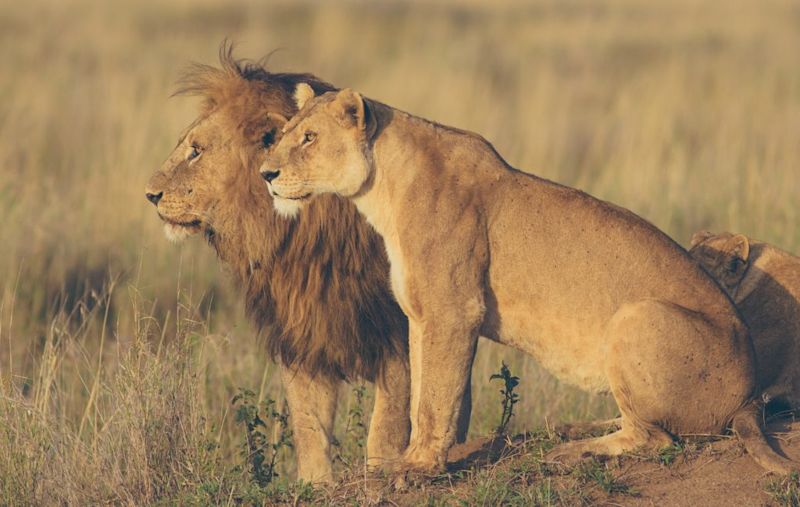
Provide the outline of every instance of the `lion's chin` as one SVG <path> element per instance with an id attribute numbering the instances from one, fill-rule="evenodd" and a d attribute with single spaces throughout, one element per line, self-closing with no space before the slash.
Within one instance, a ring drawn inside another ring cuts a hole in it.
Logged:
<path id="1" fill-rule="evenodd" d="M 306 198 L 298 199 L 288 199 L 275 196 L 273 199 L 273 205 L 277 213 L 286 218 L 295 218 L 299 213 L 307 199 Z"/>
<path id="2" fill-rule="evenodd" d="M 169 223 L 164 223 L 164 233 L 168 240 L 174 243 L 179 243 L 200 231 L 200 227 L 196 225 L 181 225 Z"/>

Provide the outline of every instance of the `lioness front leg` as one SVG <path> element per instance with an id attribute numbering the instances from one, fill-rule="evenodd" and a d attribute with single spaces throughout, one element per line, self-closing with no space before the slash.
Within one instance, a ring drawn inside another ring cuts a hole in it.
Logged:
<path id="1" fill-rule="evenodd" d="M 464 395 L 470 376 L 480 321 L 480 317 L 464 318 L 464 314 L 449 313 L 438 318 L 430 318 L 420 322 L 409 319 L 409 342 L 411 362 L 412 404 L 412 434 L 409 446 L 398 469 L 399 473 L 412 470 L 428 473 L 433 473 L 444 470 L 448 450 L 456 440 Z"/>
<path id="2" fill-rule="evenodd" d="M 376 379 L 375 388 L 375 398 L 367 442 L 368 467 L 375 469 L 397 462 L 408 445 L 411 427 L 410 414 L 410 373 L 407 357 L 397 356 L 386 359 L 384 377 Z"/>
<path id="3" fill-rule="evenodd" d="M 281 376 L 290 410 L 297 461 L 297 479 L 317 483 L 331 482 L 333 480 L 331 450 L 334 421 L 337 399 L 338 383 L 320 374 L 313 378 L 301 370 L 294 370 L 281 365 Z"/>

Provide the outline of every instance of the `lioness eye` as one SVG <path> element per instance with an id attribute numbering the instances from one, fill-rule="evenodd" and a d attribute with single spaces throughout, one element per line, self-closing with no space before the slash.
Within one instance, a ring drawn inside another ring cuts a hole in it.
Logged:
<path id="1" fill-rule="evenodd" d="M 200 155 L 200 151 L 198 146 L 194 145 L 192 145 L 192 149 L 187 158 L 187 160 L 191 160 L 196 158 Z"/>
<path id="2" fill-rule="evenodd" d="M 316 133 L 311 131 L 306 131 L 304 135 L 304 143 L 310 143 L 314 141 L 316 137 Z"/>

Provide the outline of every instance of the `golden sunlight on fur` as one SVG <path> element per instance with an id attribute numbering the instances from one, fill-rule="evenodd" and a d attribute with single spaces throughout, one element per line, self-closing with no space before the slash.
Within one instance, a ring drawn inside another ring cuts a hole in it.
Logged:
<path id="1" fill-rule="evenodd" d="M 642 447 L 655 448 L 670 444 L 676 435 L 719 433 L 731 424 L 757 462 L 771 471 L 788 472 L 794 464 L 770 449 L 760 426 L 753 352 L 746 327 L 728 298 L 679 245 L 637 215 L 573 189 L 512 169 L 486 140 L 475 134 L 436 124 L 363 97 L 349 89 L 309 99 L 283 129 L 284 134 L 261 167 L 275 197 L 285 198 L 332 193 L 348 197 L 384 239 L 391 266 L 392 288 L 409 320 L 412 438 L 397 471 L 441 472 L 454 439 L 459 401 L 466 388 L 478 334 L 527 352 L 559 378 L 590 391 L 611 392 L 621 412 L 621 430 L 602 437 L 565 443 L 552 450 L 548 459 L 569 463 L 591 454 L 616 455 Z"/>

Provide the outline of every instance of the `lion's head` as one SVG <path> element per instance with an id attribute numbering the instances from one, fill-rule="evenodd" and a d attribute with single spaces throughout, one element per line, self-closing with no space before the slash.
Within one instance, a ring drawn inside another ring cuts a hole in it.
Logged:
<path id="1" fill-rule="evenodd" d="M 367 104 L 358 93 L 348 89 L 337 92 L 329 92 L 315 98 L 313 88 L 301 82 L 296 88 L 295 96 L 300 112 L 283 127 L 281 138 L 270 152 L 261 169 L 262 175 L 267 181 L 277 210 L 286 215 L 294 215 L 315 194 L 334 193 L 347 197 L 357 196 L 371 176 L 371 165 L 368 153 L 368 142 L 376 127 L 375 120 Z"/>
<path id="2" fill-rule="evenodd" d="M 374 380 L 380 378 L 388 358 L 405 356 L 406 321 L 389 290 L 387 261 L 382 240 L 347 200 L 331 195 L 316 199 L 299 219 L 287 220 L 275 212 L 266 186 L 258 171 L 268 146 L 280 136 L 280 125 L 297 111 L 294 95 L 298 83 L 307 83 L 318 94 L 334 88 L 310 74 L 268 72 L 262 64 L 235 60 L 228 44 L 220 52 L 221 68 L 195 64 L 184 76 L 179 94 L 197 95 L 204 101 L 197 119 L 189 126 L 163 167 L 153 175 L 146 189 L 148 199 L 156 204 L 170 237 L 178 239 L 203 231 L 222 262 L 240 284 L 247 314 L 260 330 L 270 356 L 287 366 L 325 377 Z"/>
<path id="3" fill-rule="evenodd" d="M 736 292 L 749 266 L 750 248 L 750 242 L 748 238 L 741 234 L 724 233 L 716 234 L 706 231 L 701 231 L 694 234 L 691 239 L 690 253 L 713 278 L 718 281 L 731 298 L 735 298 Z"/>
<path id="4" fill-rule="evenodd" d="M 220 52 L 221 68 L 196 64 L 187 71 L 176 94 L 200 95 L 205 99 L 200 115 L 190 124 L 161 168 L 152 175 L 145 189 L 147 199 L 156 206 L 159 216 L 165 223 L 165 232 L 170 239 L 180 240 L 202 231 L 213 235 L 217 221 L 224 219 L 219 211 L 229 208 L 232 201 L 241 202 L 241 191 L 260 193 L 259 198 L 268 198 L 257 170 L 269 148 L 280 135 L 281 128 L 295 111 L 292 95 L 298 82 L 306 80 L 320 92 L 333 88 L 307 74 L 269 74 L 259 64 L 244 64 L 232 58 L 232 45 L 223 45 Z"/>

